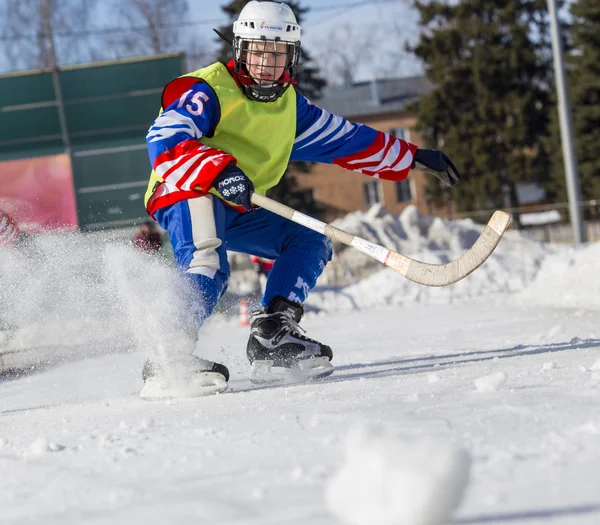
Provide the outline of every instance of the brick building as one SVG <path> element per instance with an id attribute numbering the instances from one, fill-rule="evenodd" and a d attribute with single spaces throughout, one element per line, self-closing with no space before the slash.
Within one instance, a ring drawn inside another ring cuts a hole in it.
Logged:
<path id="1" fill-rule="evenodd" d="M 299 174 L 297 180 L 300 187 L 312 190 L 315 200 L 325 205 L 328 210 L 326 220 L 330 220 L 353 211 L 368 210 L 374 203 L 382 203 L 388 211 L 398 215 L 408 204 L 415 204 L 421 213 L 445 215 L 444 210 L 433 210 L 426 200 L 425 187 L 431 176 L 418 172 L 413 172 L 408 180 L 399 183 L 376 179 L 332 165 L 314 164 L 309 174 Z M 414 130 L 417 117 L 406 110 L 407 106 L 432 90 L 432 84 L 423 76 L 405 78 L 382 79 L 345 86 L 331 86 L 326 89 L 323 97 L 315 102 L 319 107 L 352 121 L 360 122 L 381 131 L 387 132 L 416 144 L 420 145 L 420 138 Z"/>

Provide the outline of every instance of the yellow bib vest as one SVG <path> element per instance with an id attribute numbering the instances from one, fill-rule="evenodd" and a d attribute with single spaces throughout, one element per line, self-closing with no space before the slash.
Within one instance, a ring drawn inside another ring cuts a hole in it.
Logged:
<path id="1" fill-rule="evenodd" d="M 217 95 L 221 111 L 220 120 L 212 137 L 203 137 L 198 141 L 210 147 L 218 149 L 230 154 L 237 160 L 237 164 L 252 181 L 256 192 L 262 195 L 269 189 L 277 185 L 284 173 L 289 161 L 296 133 L 296 93 L 293 86 L 286 90 L 282 96 L 273 102 L 261 102 L 253 101 L 246 97 L 224 64 L 216 63 L 186 75 L 200 78 L 210 86 Z M 146 205 L 157 187 L 163 181 L 153 170 L 144 200 Z M 207 188 L 194 188 L 205 193 Z M 216 194 L 215 190 L 210 191 Z"/>

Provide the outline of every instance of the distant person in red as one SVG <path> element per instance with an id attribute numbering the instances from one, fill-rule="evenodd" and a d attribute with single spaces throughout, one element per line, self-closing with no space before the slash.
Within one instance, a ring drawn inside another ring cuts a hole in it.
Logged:
<path id="1" fill-rule="evenodd" d="M 250 258 L 253 267 L 259 276 L 263 275 L 268 278 L 274 264 L 273 260 L 262 258 L 257 256 L 251 255 Z"/>
<path id="2" fill-rule="evenodd" d="M 18 240 L 20 234 L 20 230 L 15 222 L 7 213 L 0 210 L 0 246 L 12 246 L 16 244 Z"/>
<path id="3" fill-rule="evenodd" d="M 153 254 L 159 252 L 162 247 L 162 237 L 155 223 L 147 220 L 140 228 L 134 239 L 134 244 L 137 248 L 146 253 Z"/>
<path id="4" fill-rule="evenodd" d="M 19 240 L 21 233 L 15 221 L 5 212 L 0 209 L 0 251 L 5 247 L 15 246 Z M 8 341 L 10 332 L 14 329 L 14 326 L 3 317 L 4 311 L 0 306 L 0 349 Z"/>

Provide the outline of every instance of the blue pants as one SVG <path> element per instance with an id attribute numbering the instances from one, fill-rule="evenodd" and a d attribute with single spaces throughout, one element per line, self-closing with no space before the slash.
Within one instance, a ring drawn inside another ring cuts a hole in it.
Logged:
<path id="1" fill-rule="evenodd" d="M 280 296 L 297 303 L 303 303 L 332 256 L 331 241 L 325 236 L 263 209 L 259 209 L 246 213 L 240 213 L 215 196 L 206 195 L 201 197 L 182 201 L 157 211 L 155 215 L 156 220 L 169 234 L 178 268 L 190 282 L 192 290 L 192 300 L 190 306 L 195 312 L 200 325 L 212 313 L 218 300 L 227 290 L 230 268 L 227 258 L 227 250 L 276 260 L 268 278 L 262 304 L 267 307 L 274 297 Z"/>

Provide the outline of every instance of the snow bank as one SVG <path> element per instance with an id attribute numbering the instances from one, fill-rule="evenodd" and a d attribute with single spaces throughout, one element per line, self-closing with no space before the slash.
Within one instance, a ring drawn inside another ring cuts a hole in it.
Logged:
<path id="1" fill-rule="evenodd" d="M 531 285 L 517 297 L 524 304 L 536 304 L 552 306 L 559 306 L 563 308 L 581 308 L 600 309 L 600 272 L 598 264 L 600 257 L 600 242 L 581 246 L 567 246 L 555 251 L 554 256 L 547 258 Z"/>
<path id="2" fill-rule="evenodd" d="M 404 253 L 424 250 L 461 250 L 473 244 L 483 228 L 469 219 L 465 219 L 454 221 L 445 221 L 438 217 L 421 215 L 415 206 L 407 206 L 399 216 L 392 215 L 378 203 L 366 212 L 355 212 L 333 222 L 332 225 L 353 234 Z"/>
<path id="3" fill-rule="evenodd" d="M 467 452 L 452 445 L 437 443 L 428 439 L 410 442 L 385 435 L 375 429 L 359 428 L 351 432 L 345 442 L 345 456 L 343 465 L 327 484 L 325 496 L 330 511 L 343 523 L 349 525 L 439 525 L 446 523 L 452 512 L 460 503 L 468 483 L 470 464 L 470 457 Z"/>
<path id="4" fill-rule="evenodd" d="M 467 278 L 449 287 L 435 288 L 415 284 L 354 249 L 336 245 L 334 259 L 328 266 L 317 287 L 309 297 L 308 304 L 323 310 L 338 310 L 361 309 L 418 302 L 430 302 L 444 303 L 484 296 L 491 293 L 513 293 L 523 290 L 535 277 L 545 258 L 555 250 L 516 231 L 509 231 L 505 235 L 497 249 L 483 265 Z M 475 223 L 469 219 L 454 221 L 443 220 L 438 217 L 422 216 L 414 206 L 408 206 L 399 217 L 392 215 L 378 205 L 367 212 L 355 212 L 333 223 L 339 228 L 423 262 L 438 264 L 444 264 L 457 258 L 472 246 L 483 230 L 483 226 Z"/>

